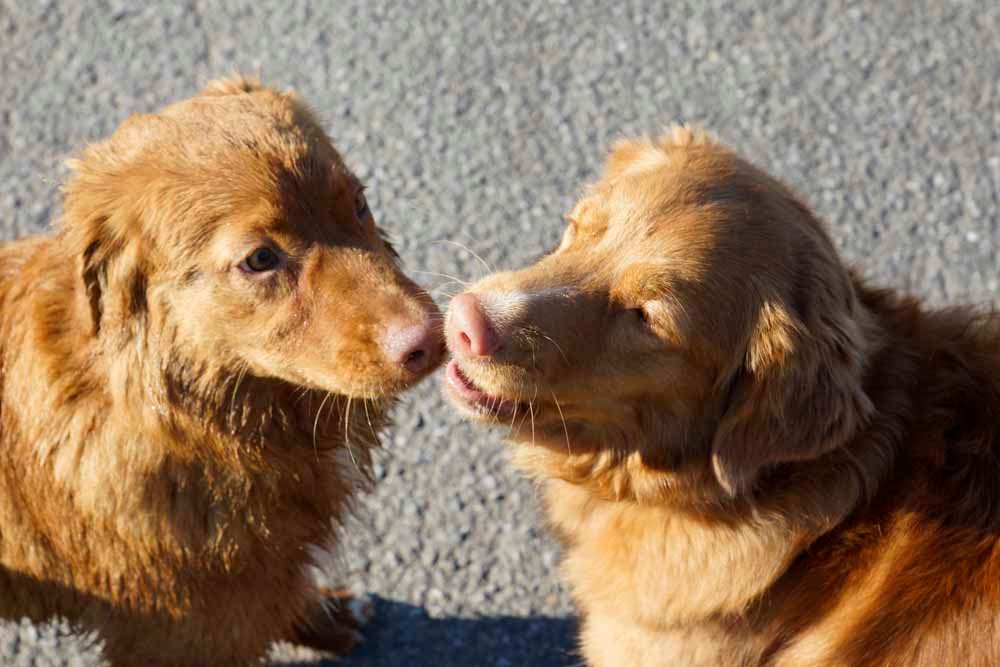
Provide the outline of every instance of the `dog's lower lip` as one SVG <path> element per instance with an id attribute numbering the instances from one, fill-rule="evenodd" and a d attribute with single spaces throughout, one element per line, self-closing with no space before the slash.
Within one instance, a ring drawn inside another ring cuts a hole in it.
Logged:
<path id="1" fill-rule="evenodd" d="M 473 381 L 463 373 L 457 361 L 453 359 L 449 362 L 446 372 L 447 381 L 457 396 L 467 403 L 477 408 L 499 414 L 513 411 L 515 403 L 489 394 L 478 388 Z"/>
<path id="2" fill-rule="evenodd" d="M 447 372 L 447 378 L 452 387 L 463 397 L 471 401 L 477 401 L 488 396 L 476 387 L 474 383 L 463 373 L 459 366 L 457 361 L 451 360 L 448 365 Z"/>

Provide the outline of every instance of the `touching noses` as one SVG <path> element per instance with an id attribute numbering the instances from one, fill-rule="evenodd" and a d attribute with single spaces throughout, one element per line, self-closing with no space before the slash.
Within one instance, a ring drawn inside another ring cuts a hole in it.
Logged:
<path id="1" fill-rule="evenodd" d="M 412 374 L 420 374 L 436 367 L 443 356 L 443 348 L 439 329 L 430 317 L 425 317 L 422 321 L 415 323 L 407 320 L 391 322 L 387 325 L 382 341 L 382 348 L 388 360 L 403 367 Z"/>
<path id="2" fill-rule="evenodd" d="M 459 358 L 481 357 L 490 357 L 500 349 L 500 339 L 481 303 L 475 294 L 466 292 L 455 297 L 451 303 L 447 334 L 452 351 Z"/>

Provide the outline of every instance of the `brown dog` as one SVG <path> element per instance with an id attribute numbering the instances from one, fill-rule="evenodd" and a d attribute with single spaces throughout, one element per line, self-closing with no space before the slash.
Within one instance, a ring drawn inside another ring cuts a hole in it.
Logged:
<path id="1" fill-rule="evenodd" d="M 871 288 L 844 268 L 820 223 L 787 189 L 699 131 L 676 127 L 659 141 L 624 141 L 612 152 L 604 176 L 575 208 L 560 248 L 531 267 L 488 277 L 453 301 L 446 330 L 455 359 L 445 376 L 449 395 L 472 416 L 511 426 L 518 465 L 543 482 L 550 521 L 566 540 L 564 570 L 583 613 L 582 650 L 589 664 L 602 667 L 719 665 L 1000 666 L 1000 318 L 975 315 L 969 308 L 929 312 L 912 300 Z"/>
<path id="2" fill-rule="evenodd" d="M 84 150 L 65 189 L 65 212 L 56 236 L 34 237 L 0 246 L 0 612 L 4 617 L 65 615 L 99 631 L 115 664 L 248 664 L 278 638 L 299 641 L 324 649 L 340 649 L 353 638 L 307 575 L 312 547 L 328 545 L 354 491 L 366 480 L 371 449 L 393 397 L 431 372 L 441 357 L 439 314 L 428 296 L 400 272 L 394 252 L 381 238 L 358 183 L 313 117 L 295 97 L 237 78 L 213 82 L 202 94 L 158 112 L 131 118 L 107 141 Z"/>

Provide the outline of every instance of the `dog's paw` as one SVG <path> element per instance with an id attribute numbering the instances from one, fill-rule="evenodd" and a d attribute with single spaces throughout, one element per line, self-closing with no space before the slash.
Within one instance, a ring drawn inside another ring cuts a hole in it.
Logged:
<path id="1" fill-rule="evenodd" d="M 374 601 L 368 596 L 355 596 L 345 590 L 334 590 L 323 587 L 319 589 L 320 597 L 315 603 L 306 622 L 297 628 L 292 639 L 295 643 L 339 655 L 345 655 L 364 640 L 362 630 L 374 618 L 375 610 Z"/>

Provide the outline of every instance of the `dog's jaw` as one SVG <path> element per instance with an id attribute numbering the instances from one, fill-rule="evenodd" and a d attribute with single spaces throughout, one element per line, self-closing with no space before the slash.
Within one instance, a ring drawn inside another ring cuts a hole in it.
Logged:
<path id="1" fill-rule="evenodd" d="M 445 392 L 452 402 L 464 413 L 472 417 L 486 421 L 495 421 L 513 418 L 516 412 L 528 409 L 528 405 L 522 402 L 491 394 L 474 382 L 468 375 L 457 360 L 451 360 L 446 367 L 444 383 Z"/>

